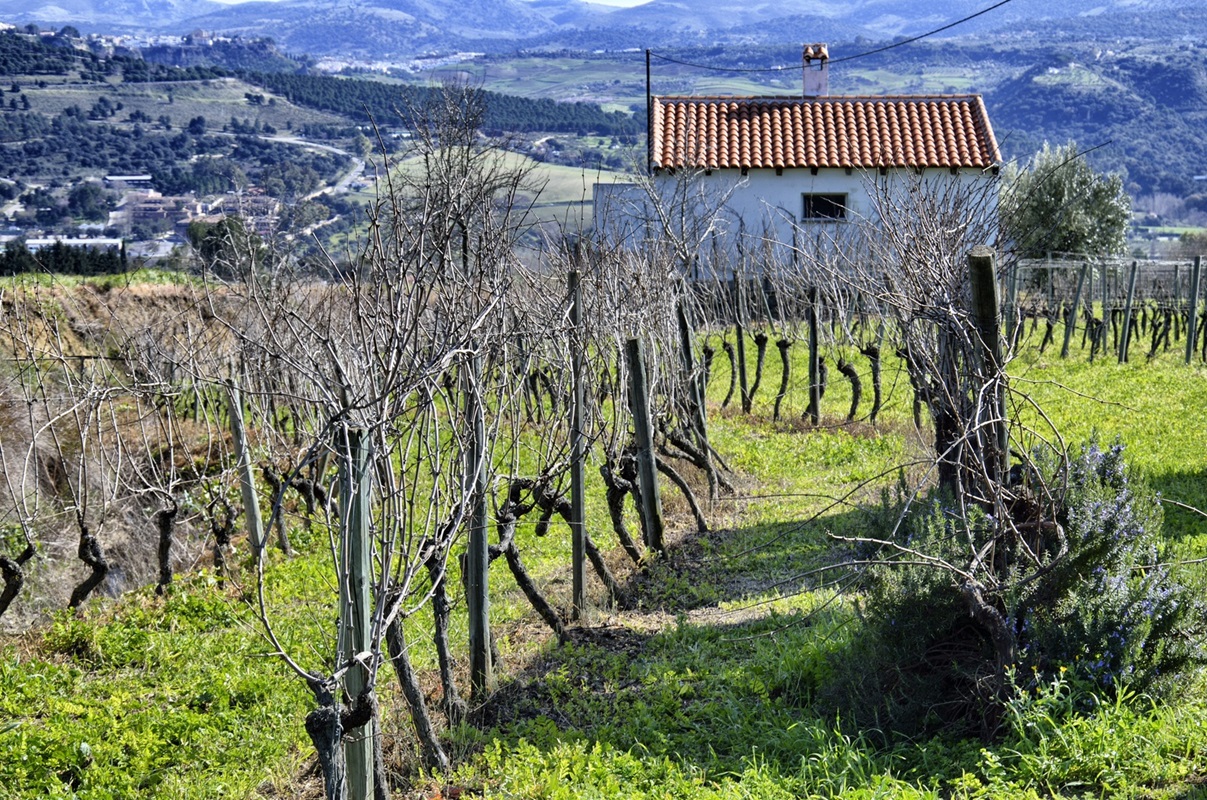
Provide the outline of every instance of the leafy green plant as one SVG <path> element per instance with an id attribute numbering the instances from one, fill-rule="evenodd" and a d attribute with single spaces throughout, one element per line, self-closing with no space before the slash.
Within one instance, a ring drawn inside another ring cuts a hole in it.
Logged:
<path id="1" fill-rule="evenodd" d="M 947 496 L 935 491 L 913 510 L 904 512 L 894 541 L 865 546 L 858 559 L 872 565 L 865 609 L 867 633 L 844 658 L 850 659 L 831 689 L 840 707 L 848 705 L 859 722 L 875 721 L 893 730 L 915 732 L 955 727 L 989 734 L 1000 730 L 1004 689 L 1002 671 L 1033 676 L 1032 689 L 1066 673 L 1108 699 L 1171 686 L 1176 678 L 1207 659 L 1203 646 L 1204 608 L 1163 563 L 1159 505 L 1125 465 L 1121 443 L 1104 450 L 1093 440 L 1067 459 L 1038 455 L 1008 509 L 1008 525 L 975 507 L 960 513 Z"/>
<path id="2" fill-rule="evenodd" d="M 1105 175 L 1096 172 L 1074 142 L 1054 147 L 1045 142 L 1025 170 L 1014 164 L 1007 165 L 1003 183 L 1001 206 L 1004 231 L 1023 257 L 1040 257 L 1051 251 L 1112 255 L 1123 251 L 1131 212 L 1131 202 L 1119 174 Z"/>
<path id="3" fill-rule="evenodd" d="M 102 653 L 98 639 L 98 630 L 96 626 L 75 615 L 74 611 L 64 610 L 56 613 L 50 626 L 44 634 L 44 644 L 48 652 L 67 656 L 84 664 L 100 661 Z"/>
<path id="4" fill-rule="evenodd" d="M 1066 486 L 1055 516 L 1069 542 L 1066 557 L 1055 561 L 1035 587 L 1021 587 L 1011 600 L 1020 644 L 1020 663 L 1048 679 L 1067 666 L 1075 675 L 1111 695 L 1124 686 L 1133 691 L 1147 691 L 1181 674 L 1187 667 L 1207 660 L 1203 647 L 1204 607 L 1162 562 L 1161 510 L 1154 497 L 1126 468 L 1122 443 L 1103 449 L 1093 440 L 1065 465 L 1040 462 L 1039 469 L 1050 471 L 1049 484 Z"/>

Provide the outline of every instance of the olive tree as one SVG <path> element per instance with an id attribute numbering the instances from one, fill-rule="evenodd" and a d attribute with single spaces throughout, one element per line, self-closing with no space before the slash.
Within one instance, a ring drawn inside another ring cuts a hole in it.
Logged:
<path id="1" fill-rule="evenodd" d="M 1131 214 L 1131 200 L 1124 188 L 1120 174 L 1106 174 L 1095 170 L 1074 141 L 1055 147 L 1046 142 L 1025 167 L 1011 163 L 1004 168 L 1000 202 L 1001 223 L 1005 239 L 1012 244 L 1019 257 L 1036 258 L 1053 251 L 1089 254 L 1099 256 L 1119 254 L 1125 250 L 1127 229 Z"/>

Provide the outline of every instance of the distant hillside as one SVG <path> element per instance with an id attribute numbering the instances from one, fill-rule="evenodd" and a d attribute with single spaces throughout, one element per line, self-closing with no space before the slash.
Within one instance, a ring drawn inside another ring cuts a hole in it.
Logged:
<path id="1" fill-rule="evenodd" d="M 515 40 L 554 29 L 557 25 L 528 3 L 511 0 L 374 0 L 367 2 L 314 2 L 310 0 L 286 0 L 282 2 L 241 4 L 191 18 L 187 24 L 202 29 L 262 36 L 268 34 L 291 51 L 325 55 L 335 54 L 368 59 L 404 60 L 421 53 L 461 49 L 472 41 L 484 41 L 510 47 Z"/>
<path id="2" fill-rule="evenodd" d="M 249 39 L 234 42 L 222 41 L 200 44 L 158 45 L 142 49 L 142 56 L 148 62 L 176 67 L 219 67 L 227 69 L 260 72 L 293 72 L 306 65 L 281 53 L 272 42 L 260 39 Z"/>
<path id="3" fill-rule="evenodd" d="M 56 28 L 66 25 L 74 26 L 83 32 L 121 32 L 135 30 L 174 30 L 190 17 L 223 8 L 221 4 L 204 0 L 0 0 L 0 20 L 18 24 L 35 23 L 47 28 Z"/>
<path id="4" fill-rule="evenodd" d="M 66 75 L 73 71 L 101 86 L 119 76 L 128 81 L 187 81 L 202 77 L 235 76 L 286 98 L 297 105 L 335 113 L 360 124 L 374 120 L 384 125 L 397 125 L 400 117 L 426 107 L 434 90 L 427 87 L 374 81 L 295 73 L 300 65 L 281 56 L 271 44 L 252 40 L 219 44 L 203 50 L 207 57 L 202 59 L 193 48 L 154 48 L 152 52 L 162 63 L 149 64 L 145 60 L 124 56 L 104 58 L 85 51 L 51 46 L 38 37 L 10 31 L 0 31 L 0 77 L 48 74 Z M 620 112 L 603 110 L 596 102 L 560 102 L 547 98 L 528 98 L 484 90 L 484 128 L 493 133 L 516 132 L 549 132 L 614 136 L 636 136 L 644 131 L 644 121 Z M 0 129 L 6 119 L 0 116 Z"/>
<path id="5" fill-rule="evenodd" d="M 286 98 L 296 104 L 338 113 L 362 123 L 373 121 L 383 125 L 406 123 L 412 115 L 430 106 L 438 90 L 423 86 L 401 85 L 367 80 L 276 73 L 272 74 L 246 74 L 244 78 Z M 595 103 L 561 103 L 548 99 L 532 99 L 485 91 L 482 95 L 484 108 L 483 127 L 489 132 L 557 132 L 613 136 L 644 134 L 644 121 L 619 112 L 605 112 Z"/>
<path id="6" fill-rule="evenodd" d="M 351 56 L 372 60 L 405 61 L 418 55 L 469 50 L 496 53 L 535 48 L 619 49 L 717 44 L 743 46 L 864 37 L 877 40 L 916 35 L 971 16 L 991 5 L 990 0 L 937 0 L 916 4 L 886 3 L 882 0 L 851 0 L 841 3 L 818 0 L 755 0 L 737 5 L 728 0 L 653 0 L 637 7 L 620 9 L 573 0 L 287 0 L 223 5 L 201 0 L 0 0 L 0 20 L 21 24 L 32 22 L 53 27 L 71 23 L 82 30 L 141 30 L 180 34 L 196 29 L 274 38 L 287 52 Z M 1016 0 L 962 23 L 948 35 L 988 34 L 1038 37 L 1043 41 L 1090 34 L 1106 40 L 1133 36 L 1204 37 L 1207 25 L 1200 0 Z"/>
<path id="7" fill-rule="evenodd" d="M 1045 140 L 1060 142 L 1073 139 L 1085 148 L 1110 142 L 1090 157 L 1100 168 L 1126 172 L 1128 187 L 1134 194 L 1164 192 L 1185 196 L 1203 188 L 1192 179 L 1207 170 L 1207 59 L 1207 48 L 1187 48 L 1148 56 L 1141 52 L 1118 56 L 1105 55 L 1095 61 L 1091 52 L 1064 52 L 1034 66 L 988 92 L 986 100 L 1005 151 L 1024 158 Z"/>

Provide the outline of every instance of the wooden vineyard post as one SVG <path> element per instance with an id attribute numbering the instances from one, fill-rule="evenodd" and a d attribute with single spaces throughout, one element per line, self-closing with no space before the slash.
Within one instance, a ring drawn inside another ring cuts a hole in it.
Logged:
<path id="1" fill-rule="evenodd" d="M 1187 344 L 1185 362 L 1190 365 L 1196 348 L 1198 306 L 1200 289 L 1201 269 L 1202 256 L 1195 256 L 1191 274 L 1191 283 L 1189 296 L 1188 317 L 1186 330 L 1187 334 Z"/>
<path id="2" fill-rule="evenodd" d="M 488 574 L 489 568 L 489 550 L 487 520 L 487 482 L 485 425 L 484 410 L 479 396 L 481 368 L 480 357 L 475 354 L 466 362 L 462 386 L 465 397 L 465 419 L 471 427 L 472 438 L 467 452 L 468 466 L 464 490 L 471 499 L 468 542 L 465 563 L 465 582 L 469 620 L 470 676 L 474 696 L 480 700 L 494 690 L 494 674 L 490 644 Z"/>
<path id="3" fill-rule="evenodd" d="M 365 430 L 345 428 L 340 461 L 340 504 L 341 516 L 340 549 L 340 652 L 343 660 L 350 663 L 343 681 L 347 695 L 355 702 L 370 685 L 371 673 L 363 660 L 373 658 L 371 579 L 372 573 L 372 544 L 370 530 L 370 470 Z M 345 750 L 346 776 L 349 800 L 367 800 L 373 797 L 374 765 L 374 719 L 370 720 L 346 738 Z"/>
<path id="4" fill-rule="evenodd" d="M 1019 275 L 1021 268 L 1020 263 L 1016 262 L 1010 270 L 1010 275 L 1008 280 L 1006 310 L 1007 315 L 1005 321 L 1007 347 L 1013 348 L 1016 343 L 1016 335 L 1018 324 L 1018 293 Z"/>
<path id="5" fill-rule="evenodd" d="M 1068 315 L 1061 352 L 1061 359 L 1068 358 L 1070 343 L 1076 327 L 1082 297 L 1090 267 L 1088 263 L 1083 266 L 1080 274 L 1071 310 Z"/>
<path id="6" fill-rule="evenodd" d="M 819 345 L 818 292 L 816 287 L 810 287 L 808 291 L 809 304 L 808 313 L 809 347 L 808 357 L 809 387 L 809 402 L 807 411 L 811 424 L 815 427 L 819 425 L 820 417 Z"/>
<path id="7" fill-rule="evenodd" d="M 990 475 L 994 484 L 1001 485 L 1008 473 L 1009 466 L 1008 433 L 1006 422 L 1003 362 L 1004 361 L 1001 328 L 999 291 L 996 276 L 995 253 L 990 247 L 976 246 L 969 255 L 969 265 L 974 317 L 982 346 L 983 380 L 993 385 L 989 405 L 991 444 L 985 460 L 990 469 Z"/>
<path id="8" fill-rule="evenodd" d="M 661 507 L 649 403 L 648 386 L 644 360 L 644 347 L 640 339 L 628 339 L 626 349 L 630 379 L 629 397 L 636 438 L 638 473 L 647 541 L 648 548 L 661 554 L 665 554 L 664 535 L 664 526 Z"/>
<path id="9" fill-rule="evenodd" d="M 232 380 L 227 380 L 228 404 L 232 433 L 250 548 L 256 561 L 262 557 L 265 541 L 265 536 L 256 488 L 254 471 L 248 443 L 240 393 Z"/>
<path id="10" fill-rule="evenodd" d="M 1122 331 L 1119 345 L 1118 358 L 1118 363 L 1122 364 L 1127 362 L 1132 323 L 1131 317 L 1138 269 L 1138 261 L 1132 261 L 1125 304 Z"/>
<path id="11" fill-rule="evenodd" d="M 697 437 L 697 442 L 706 465 L 710 490 L 710 500 L 715 501 L 718 493 L 716 476 L 713 471 L 707 432 L 707 422 L 705 404 L 705 389 L 702 378 L 697 378 L 695 369 L 691 326 L 689 322 L 685 299 L 681 299 L 676 308 L 683 365 Z"/>
<path id="12" fill-rule="evenodd" d="M 735 316 L 737 365 L 739 380 L 741 406 L 744 413 L 750 414 L 752 406 L 752 399 L 749 391 L 747 371 L 745 356 L 745 335 L 743 305 L 743 281 L 736 274 L 734 279 L 735 293 Z"/>
<path id="13" fill-rule="evenodd" d="M 572 369 L 571 456 L 572 596 L 573 617 L 580 620 L 587 612 L 586 588 L 585 467 L 584 398 L 583 374 L 584 370 L 582 304 L 580 272 L 574 269 L 568 273 L 568 286 L 570 297 L 570 319 L 571 323 L 570 342 Z"/>

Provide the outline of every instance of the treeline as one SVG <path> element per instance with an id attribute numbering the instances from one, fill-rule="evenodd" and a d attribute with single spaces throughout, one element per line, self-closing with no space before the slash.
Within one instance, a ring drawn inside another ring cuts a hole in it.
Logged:
<path id="1" fill-rule="evenodd" d="M 51 47 L 33 37 L 6 32 L 0 34 L 0 57 L 7 53 L 7 61 L 0 62 L 0 75 L 21 75 L 49 71 L 61 75 L 78 68 L 84 80 L 99 80 L 118 73 L 127 82 L 186 81 L 235 77 L 284 96 L 296 104 L 343 115 L 363 124 L 373 120 L 390 126 L 411 109 L 425 108 L 436 89 L 422 86 L 407 86 L 374 81 L 269 71 L 262 68 L 278 69 L 289 60 L 264 47 L 249 47 L 249 43 L 228 43 L 227 50 L 248 51 L 243 63 L 260 66 L 257 70 L 227 68 L 204 64 L 177 66 L 122 54 L 101 60 L 94 54 Z M 596 103 L 535 99 L 485 91 L 483 128 L 488 132 L 548 132 L 609 135 L 640 134 L 645 122 L 621 112 L 606 112 Z M 171 61 L 171 53 L 165 52 L 157 57 Z"/>
<path id="2" fill-rule="evenodd" d="M 1207 105 L 1207 70 L 1202 61 L 1204 49 L 1188 46 L 1166 53 L 1161 60 L 1129 55 L 1095 62 L 1091 53 L 1070 47 L 1049 56 L 1014 79 L 1003 82 L 985 98 L 1006 158 L 1028 156 L 1046 140 L 1057 143 L 1072 140 L 1096 149 L 1088 157 L 1098 169 L 1124 173 L 1127 190 L 1134 195 L 1164 192 L 1184 197 L 1203 190 L 1193 177 L 1203 171 L 1190 165 L 1207 164 L 1207 137 L 1203 136 L 1204 109 Z M 1092 74 L 1096 80 L 1066 81 L 1054 79 L 1070 72 L 1075 61 L 1077 69 Z"/>
<path id="3" fill-rule="evenodd" d="M 115 274 L 126 271 L 128 263 L 124 247 L 99 248 L 87 246 L 75 246 L 59 241 L 48 247 L 41 248 L 34 254 L 21 239 L 9 241 L 0 255 L 0 277 L 39 272 L 88 276 Z"/>
<path id="4" fill-rule="evenodd" d="M 240 76 L 246 81 L 283 96 L 296 104 L 344 115 L 364 123 L 372 120 L 386 126 L 399 121 L 407 125 L 411 113 L 429 106 L 439 89 L 420 86 L 389 84 L 377 81 L 294 74 L 268 73 L 245 73 Z M 638 133 L 643 130 L 644 122 L 621 112 L 605 112 L 597 103 L 562 103 L 547 99 L 534 99 L 483 91 L 484 113 L 483 128 L 488 132 L 528 132 L 543 131 L 582 134 L 617 135 Z"/>
<path id="5" fill-rule="evenodd" d="M 220 154 L 230 150 L 230 142 L 218 137 L 192 135 L 185 131 L 169 135 L 155 134 L 138 126 L 128 129 L 88 121 L 83 110 L 74 105 L 49 122 L 48 128 L 21 114 L 11 125 L 12 131 L 23 130 L 36 133 L 36 137 L 0 145 L 0 162 L 5 164 L 6 178 L 33 178 L 70 167 L 124 174 L 155 174 L 165 172 L 197 155 Z"/>
<path id="6" fill-rule="evenodd" d="M 42 37 L 19 33 L 14 30 L 0 31 L 0 75 L 64 75 L 81 66 L 85 61 L 92 67 L 100 62 L 95 54 L 79 52 L 68 46 L 56 46 L 44 41 Z"/>
<path id="7" fill-rule="evenodd" d="M 158 45 L 142 49 L 142 56 L 147 62 L 172 68 L 219 68 L 229 70 L 263 72 L 294 72 L 306 64 L 279 52 L 271 40 L 257 39 L 239 39 L 231 41 L 216 41 L 205 45 L 187 43 L 178 46 Z"/>
<path id="8" fill-rule="evenodd" d="M 124 81 L 133 83 L 154 82 L 208 80 L 232 76 L 230 71 L 219 67 L 198 65 L 183 67 L 178 67 L 149 62 L 143 59 L 132 56 L 115 56 L 113 62 L 120 70 Z"/>

